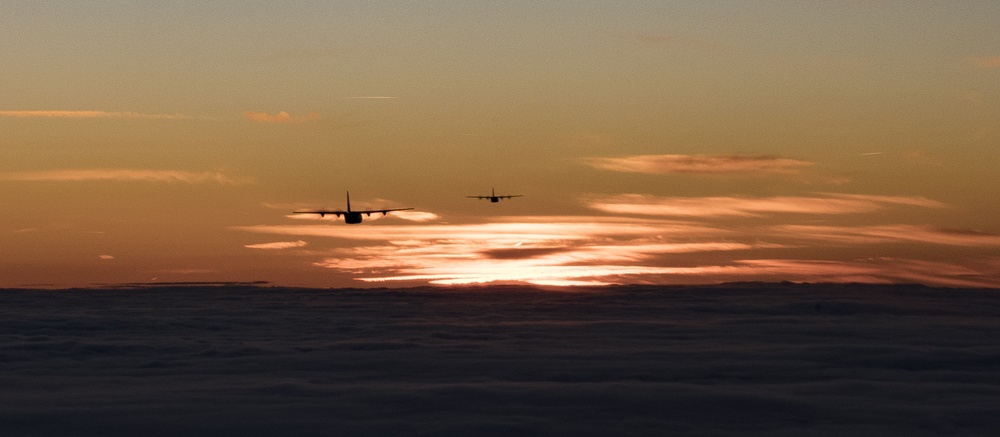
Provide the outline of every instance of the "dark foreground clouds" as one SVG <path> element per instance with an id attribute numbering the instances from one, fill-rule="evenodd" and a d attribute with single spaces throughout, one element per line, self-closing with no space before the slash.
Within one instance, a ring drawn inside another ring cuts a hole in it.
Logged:
<path id="1" fill-rule="evenodd" d="M 606 288 L 555 292 L 511 287 L 386 290 L 313 290 L 242 287 L 173 287 L 118 290 L 0 291 L 0 426 L 4 435 L 262 435 L 995 435 L 1000 431 L 1000 342 L 1000 292 L 987 290 L 847 285 L 737 285 L 720 287 Z"/>

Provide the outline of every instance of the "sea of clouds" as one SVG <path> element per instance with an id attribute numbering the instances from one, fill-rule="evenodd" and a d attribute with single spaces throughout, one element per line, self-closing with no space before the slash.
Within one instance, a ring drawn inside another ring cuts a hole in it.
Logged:
<path id="1" fill-rule="evenodd" d="M 226 284 L 63 290 L 0 290 L 0 434 L 7 436 L 95 436 L 452 435 L 475 436 L 538 435 L 773 435 L 802 436 L 885 435 L 1000 435 L 1000 291 L 909 286 L 757 284 L 691 287 L 618 287 L 560 290 L 515 287 L 382 289 L 298 289 Z"/>

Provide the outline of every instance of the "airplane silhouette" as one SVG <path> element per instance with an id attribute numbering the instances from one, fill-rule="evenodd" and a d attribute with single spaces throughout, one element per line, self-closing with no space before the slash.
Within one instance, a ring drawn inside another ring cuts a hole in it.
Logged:
<path id="1" fill-rule="evenodd" d="M 321 218 L 328 214 L 333 214 L 339 218 L 342 214 L 343 215 L 347 224 L 358 224 L 362 222 L 362 214 L 369 217 L 373 213 L 381 213 L 384 217 L 389 212 L 394 211 L 411 210 L 415 208 L 376 209 L 374 210 L 369 210 L 351 211 L 349 192 L 347 192 L 347 207 L 346 211 L 340 210 L 316 210 L 294 211 L 291 213 L 296 214 L 319 214 Z"/>
<path id="2" fill-rule="evenodd" d="M 465 196 L 468 198 L 489 199 L 491 203 L 498 203 L 500 199 L 509 199 L 515 197 L 523 197 L 523 195 L 495 195 L 495 189 L 491 189 L 491 195 L 485 196 L 486 195 L 480 196 Z"/>

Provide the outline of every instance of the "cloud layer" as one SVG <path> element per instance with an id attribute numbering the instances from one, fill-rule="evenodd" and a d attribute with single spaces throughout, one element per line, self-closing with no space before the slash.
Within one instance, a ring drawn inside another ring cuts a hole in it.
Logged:
<path id="1" fill-rule="evenodd" d="M 237 228 L 248 232 L 306 237 L 324 237 L 363 243 L 335 249 L 315 265 L 347 272 L 366 273 L 357 279 L 368 281 L 419 281 L 442 284 L 497 282 L 521 282 L 552 285 L 606 284 L 604 277 L 663 273 L 659 268 L 641 264 L 655 255 L 717 251 L 746 250 L 751 245 L 712 240 L 713 236 L 729 234 L 724 230 L 689 223 L 638 221 L 588 217 L 517 217 L 506 222 L 462 225 L 437 224 L 357 227 L 308 225 L 304 226 L 262 226 Z M 709 241 L 688 241 L 699 236 Z"/>
<path id="2" fill-rule="evenodd" d="M 620 287 L 563 293 L 525 287 L 369 290 L 254 287 L 249 284 L 190 284 L 110 289 L 0 292 L 0 384 L 0 419 L 6 436 L 190 436 L 359 435 L 414 436 L 654 435 L 771 436 L 927 435 L 991 436 L 1000 429 L 995 403 L 1000 396 L 996 339 L 1000 337 L 1000 294 L 985 291 L 856 285 L 665 287 Z M 770 263 L 759 268 L 789 268 Z"/>
<path id="3" fill-rule="evenodd" d="M 543 285 L 600 285 L 616 283 L 702 283 L 755 280 L 821 282 L 867 282 L 886 283 L 915 282 L 962 287 L 1000 286 L 996 265 L 1000 257 L 971 260 L 924 260 L 894 257 L 871 257 L 878 247 L 909 247 L 913 253 L 934 253 L 933 246 L 953 246 L 988 252 L 1000 246 L 1000 235 L 911 225 L 855 226 L 729 223 L 723 226 L 687 221 L 617 217 L 551 217 L 507 217 L 488 224 L 421 224 L 384 226 L 308 225 L 260 226 L 237 228 L 246 232 L 320 239 L 309 254 L 319 258 L 313 265 L 338 271 L 365 282 L 396 282 L 450 284 L 513 282 Z M 870 211 L 895 205 L 941 206 L 923 198 L 831 195 L 820 199 L 857 202 L 818 208 L 826 214 L 839 214 Z M 752 209 L 753 214 L 788 212 L 785 206 Z M 749 214 L 746 207 L 737 208 L 738 214 Z M 810 203 L 794 198 L 788 204 Z M 831 257 L 833 248 L 841 254 Z"/>

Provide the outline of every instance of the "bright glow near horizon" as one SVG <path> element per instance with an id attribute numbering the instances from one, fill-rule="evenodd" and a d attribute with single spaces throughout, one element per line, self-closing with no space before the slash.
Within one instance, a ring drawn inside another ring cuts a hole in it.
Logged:
<path id="1" fill-rule="evenodd" d="M 52 5 L 17 1 L 0 6 L 0 56 L 9 61 L 0 72 L 0 147 L 0 193 L 6 205 L 0 217 L 0 286 L 60 286 L 157 281 L 257 281 L 321 287 L 513 282 L 549 285 L 662 284 L 752 280 L 914 282 L 938 285 L 1000 287 L 1000 183 L 994 165 L 1000 161 L 1000 43 L 994 3 L 831 2 L 791 4 L 740 2 L 695 3 L 651 0 L 601 3 L 324 2 L 212 4 L 93 2 Z M 350 189 L 353 209 L 415 207 L 349 226 L 334 217 L 289 216 L 299 208 L 343 208 Z M 493 190 L 526 196 L 494 203 L 464 198 Z"/>

